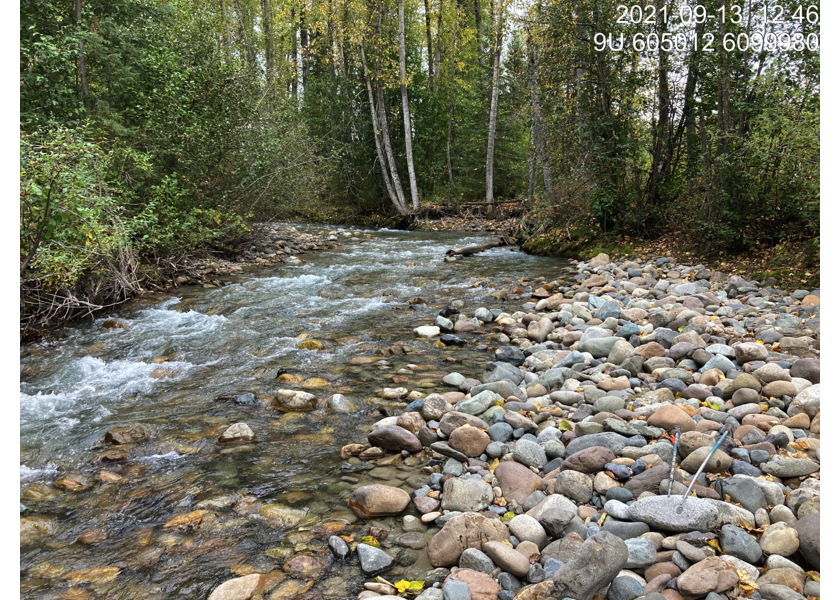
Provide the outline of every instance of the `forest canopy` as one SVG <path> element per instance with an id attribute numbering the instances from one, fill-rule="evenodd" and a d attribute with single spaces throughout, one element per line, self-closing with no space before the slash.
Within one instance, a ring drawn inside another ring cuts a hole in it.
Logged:
<path id="1" fill-rule="evenodd" d="M 794 238 L 812 244 L 819 234 L 819 2 L 807 5 L 789 0 L 651 0 L 637 7 L 610 0 L 118 0 L 34 0 L 21 5 L 20 90 L 20 209 L 22 313 L 69 314 L 129 297 L 142 286 L 144 264 L 162 269 L 198 248 L 214 246 L 242 231 L 250 220 L 291 216 L 334 220 L 360 214 L 403 214 L 428 203 L 527 201 L 526 231 L 562 230 L 574 235 L 618 233 L 650 238 L 674 233 L 735 251 Z"/>

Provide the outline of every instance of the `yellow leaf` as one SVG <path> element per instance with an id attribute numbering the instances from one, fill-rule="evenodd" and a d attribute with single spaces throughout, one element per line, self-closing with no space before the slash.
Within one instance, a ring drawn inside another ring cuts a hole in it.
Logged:
<path id="1" fill-rule="evenodd" d="M 378 540 L 372 536 L 364 536 L 361 541 L 361 543 L 369 545 L 378 548 L 380 545 Z"/>
<path id="2" fill-rule="evenodd" d="M 713 539 L 708 542 L 708 545 L 712 547 L 713 549 L 719 553 L 723 552 L 722 551 L 717 540 Z"/>
<path id="3" fill-rule="evenodd" d="M 558 425 L 558 429 L 561 431 L 570 431 L 574 428 L 573 427 L 566 419 L 561 419 L 560 423 Z"/>
<path id="4" fill-rule="evenodd" d="M 607 516 L 608 516 L 606 512 L 602 514 L 602 516 L 598 519 L 597 524 L 600 526 L 602 526 L 605 521 Z"/>
<path id="5" fill-rule="evenodd" d="M 806 573 L 805 571 L 805 576 L 817 582 L 820 582 L 820 575 L 818 571 L 807 571 Z"/>
<path id="6" fill-rule="evenodd" d="M 745 570 L 737 569 L 737 571 L 739 578 L 739 584 L 743 590 L 749 593 L 760 588 L 757 583 L 751 579 Z"/>
<path id="7" fill-rule="evenodd" d="M 394 586 L 401 594 L 407 591 L 421 591 L 424 585 L 424 581 L 413 581 L 401 580 L 393 584 Z"/>
<path id="8" fill-rule="evenodd" d="M 488 470 L 489 471 L 491 475 L 499 464 L 499 461 L 497 457 L 496 459 L 492 460 L 494 461 L 489 465 Z"/>

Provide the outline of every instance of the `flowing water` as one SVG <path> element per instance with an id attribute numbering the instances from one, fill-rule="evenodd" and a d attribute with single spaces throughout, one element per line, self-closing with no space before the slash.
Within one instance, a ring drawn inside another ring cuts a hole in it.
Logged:
<path id="1" fill-rule="evenodd" d="M 570 261 L 527 256 L 511 249 L 497 248 L 459 262 L 443 263 L 446 248 L 489 241 L 485 235 L 460 233 L 416 233 L 347 229 L 338 231 L 341 248 L 305 255 L 301 265 L 279 264 L 227 279 L 222 288 L 187 287 L 137 300 L 116 313 L 68 328 L 61 341 L 21 347 L 20 447 L 21 529 L 21 595 L 26 598 L 58 598 L 85 590 L 90 598 L 204 598 L 221 582 L 241 574 L 274 572 L 277 580 L 287 577 L 276 589 L 276 597 L 294 597 L 314 581 L 312 590 L 326 598 L 356 597 L 363 578 L 357 564 L 331 561 L 324 542 L 333 530 L 360 539 L 371 523 L 358 522 L 346 506 L 353 488 L 377 481 L 415 489 L 426 481 L 415 458 L 392 465 L 341 461 L 338 450 L 347 443 L 363 442 L 371 424 L 383 416 L 378 391 L 399 386 L 423 392 L 444 391 L 439 377 L 451 370 L 479 378 L 488 357 L 486 335 L 465 334 L 470 344 L 463 348 L 435 348 L 433 340 L 412 339 L 412 328 L 433 323 L 437 312 L 451 300 L 462 300 L 467 314 L 482 306 L 516 310 L 525 300 L 497 300 L 488 295 L 540 276 L 550 280 L 572 275 Z M 306 413 L 284 413 L 270 406 L 269 397 L 277 388 L 301 388 L 275 379 L 281 374 L 298 375 L 309 391 L 322 398 L 341 392 L 358 407 L 347 414 L 321 409 Z M 393 531 L 383 547 L 392 547 L 399 564 L 387 577 L 420 576 L 429 568 L 419 541 L 399 543 L 399 521 L 384 519 L 376 523 Z M 118 461 L 100 441 L 107 430 L 140 422 L 152 432 L 148 439 L 120 447 Z M 228 424 L 246 421 L 257 436 L 253 443 L 222 447 L 216 440 Z M 278 574 L 286 559 L 297 552 L 312 552 L 320 567 L 310 574 Z M 91 489 L 63 492 L 52 485 L 63 476 L 86 476 Z M 173 516 L 205 509 L 195 527 L 163 527 Z M 323 342 L 324 350 L 298 350 L 301 335 Z M 252 404 L 234 400 L 249 392 L 258 398 Z M 387 353 L 394 344 L 410 352 Z M 104 327 L 106 319 L 116 320 L 119 327 Z"/>

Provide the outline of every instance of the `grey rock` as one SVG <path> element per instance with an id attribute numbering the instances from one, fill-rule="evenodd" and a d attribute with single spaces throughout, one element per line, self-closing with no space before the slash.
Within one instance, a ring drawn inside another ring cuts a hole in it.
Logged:
<path id="1" fill-rule="evenodd" d="M 820 470 L 820 465 L 808 459 L 792 458 L 783 458 L 776 460 L 772 460 L 760 465 L 761 471 L 780 478 L 800 477 L 814 473 Z"/>
<path id="2" fill-rule="evenodd" d="M 443 594 L 444 600 L 471 600 L 471 594 L 469 586 L 465 583 L 453 578 L 449 578 L 443 586 Z"/>
<path id="3" fill-rule="evenodd" d="M 761 585 L 760 592 L 762 600 L 806 600 L 805 597 L 795 591 L 786 585 L 766 583 Z"/>
<path id="4" fill-rule="evenodd" d="M 363 573 L 367 576 L 373 576 L 387 571 L 394 564 L 394 558 L 387 554 L 382 550 L 369 545 L 361 543 L 357 545 L 357 551 Z"/>
<path id="5" fill-rule="evenodd" d="M 337 536 L 331 536 L 328 540 L 328 545 L 334 557 L 340 560 L 346 559 L 350 555 L 351 551 L 349 547 L 344 540 Z"/>
<path id="6" fill-rule="evenodd" d="M 704 499 L 690 497 L 685 500 L 680 513 L 678 507 L 681 500 L 677 497 L 655 496 L 640 499 L 630 506 L 630 514 L 633 519 L 645 523 L 651 527 L 667 531 L 682 532 L 697 530 L 703 532 L 711 531 L 718 524 L 718 507 L 713 503 Z"/>
<path id="7" fill-rule="evenodd" d="M 820 513 L 811 513 L 798 520 L 793 526 L 799 536 L 799 548 L 800 552 L 805 558 L 808 564 L 814 569 L 820 570 Z"/>
<path id="8" fill-rule="evenodd" d="M 555 583 L 555 592 L 560 598 L 571 597 L 577 600 L 592 600 L 596 593 L 611 582 L 623 568 L 628 556 L 627 546 L 621 539 L 605 531 L 600 531 L 586 540 L 568 562 L 558 569 L 553 579 Z"/>
<path id="9" fill-rule="evenodd" d="M 626 561 L 624 567 L 630 569 L 644 568 L 654 563 L 656 559 L 656 549 L 654 543 L 650 539 L 639 537 L 624 540 L 628 552 L 628 556 Z"/>
<path id="10" fill-rule="evenodd" d="M 483 378 L 483 383 L 492 383 L 506 380 L 512 382 L 518 386 L 524 378 L 522 371 L 509 363 L 503 362 L 496 362 L 494 369 L 490 372 L 485 374 Z"/>
<path id="11" fill-rule="evenodd" d="M 622 449 L 627 445 L 627 438 L 617 433 L 607 432 L 578 437 L 574 439 L 567 445 L 566 450 L 567 455 L 571 455 L 581 450 L 595 446 L 602 446 L 607 448 L 615 454 L 618 455 Z"/>
<path id="12" fill-rule="evenodd" d="M 479 512 L 486 509 L 495 499 L 491 485 L 480 479 L 451 478 L 444 483 L 441 507 L 445 510 L 467 512 Z"/>
<path id="13" fill-rule="evenodd" d="M 527 466 L 532 466 L 538 468 L 543 467 L 548 461 L 544 449 L 537 443 L 524 439 L 519 439 L 516 443 L 513 454 L 514 460 Z"/>
<path id="14" fill-rule="evenodd" d="M 476 548 L 467 548 L 462 554 L 459 561 L 459 567 L 470 569 L 488 574 L 492 574 L 495 567 L 492 560 L 483 552 Z"/>
<path id="15" fill-rule="evenodd" d="M 644 588 L 642 584 L 634 578 L 627 576 L 618 576 L 613 581 L 610 587 L 608 595 L 608 600 L 633 600 L 641 596 L 644 592 Z"/>
<path id="16" fill-rule="evenodd" d="M 756 540 L 746 532 L 735 525 L 727 524 L 722 527 L 719 536 L 719 542 L 722 550 L 727 554 L 734 556 L 754 565 L 759 563 L 763 554 L 760 546 Z"/>
<path id="17" fill-rule="evenodd" d="M 470 415 L 479 415 L 483 413 L 489 408 L 495 404 L 496 400 L 496 394 L 489 390 L 485 390 L 470 398 L 462 401 L 455 405 L 455 410 Z"/>

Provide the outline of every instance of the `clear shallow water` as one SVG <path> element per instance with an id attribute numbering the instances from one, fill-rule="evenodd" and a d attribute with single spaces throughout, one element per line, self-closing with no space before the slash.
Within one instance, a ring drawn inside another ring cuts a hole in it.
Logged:
<path id="1" fill-rule="evenodd" d="M 380 417 L 374 397 L 385 386 L 440 391 L 439 376 L 453 370 L 479 377 L 488 353 L 475 349 L 482 336 L 466 336 L 472 343 L 465 349 L 434 349 L 433 341 L 412 339 L 411 329 L 433 322 L 435 314 L 450 300 L 463 299 L 467 315 L 480 306 L 516 309 L 524 300 L 505 302 L 488 297 L 494 289 L 508 289 L 525 277 L 555 279 L 571 273 L 569 261 L 532 257 L 501 247 L 455 263 L 442 262 L 447 248 L 487 241 L 489 236 L 456 233 L 374 232 L 348 229 L 352 237 L 339 236 L 342 248 L 304 255 L 304 265 L 276 265 L 230 279 L 222 288 L 179 287 L 174 294 L 143 298 L 111 315 L 68 328 L 64 338 L 53 344 L 21 347 L 21 487 L 26 519 L 43 519 L 36 534 L 22 536 L 21 573 L 23 597 L 59 598 L 85 569 L 113 566 L 121 570 L 110 583 L 99 576 L 84 576 L 80 585 L 98 597 L 162 597 L 204 598 L 216 585 L 250 567 L 263 572 L 280 567 L 297 542 L 319 552 L 325 544 L 318 525 L 336 518 L 350 522 L 349 535 L 365 528 L 347 510 L 346 497 L 353 488 L 371 481 L 366 473 L 343 473 L 338 451 L 347 442 L 362 441 L 369 425 Z M 360 406 L 352 415 L 319 410 L 285 415 L 272 407 L 238 405 L 231 398 L 247 391 L 263 397 L 286 385 L 274 379 L 281 373 L 324 378 L 327 387 L 307 390 L 322 398 L 341 392 Z M 277 503 L 307 512 L 304 521 L 291 526 L 228 506 L 216 510 L 196 530 L 181 532 L 161 528 L 171 517 L 196 509 L 198 502 L 227 495 L 255 497 L 254 506 Z M 113 464 L 96 461 L 103 449 L 95 445 L 107 430 L 137 422 L 150 426 L 151 439 L 125 447 L 127 459 Z M 332 564 L 314 585 L 326 598 L 355 596 L 361 576 L 357 566 Z M 67 473 L 84 473 L 96 482 L 91 490 L 33 500 L 32 485 L 39 491 Z M 227 424 L 246 421 L 257 435 L 256 443 L 229 451 L 215 442 Z M 397 343 L 417 353 L 382 356 L 384 363 L 350 365 L 350 358 L 382 352 Z M 325 343 L 324 351 L 297 350 L 301 333 Z M 91 545 L 78 542 L 79 534 L 92 529 L 103 530 L 108 537 Z M 124 477 L 117 483 L 101 483 L 99 473 L 103 469 Z M 410 487 L 409 473 L 420 469 L 404 467 L 400 477 Z M 125 328 L 103 328 L 108 318 L 118 320 Z M 394 383 L 393 377 L 408 377 L 408 383 Z M 418 295 L 426 304 L 408 304 Z"/>

